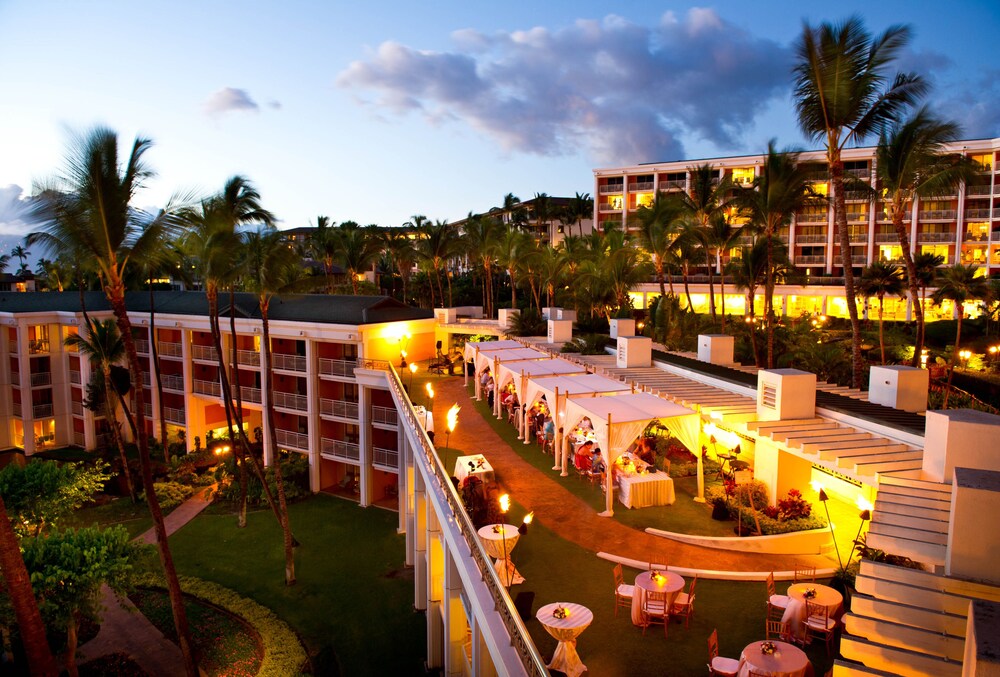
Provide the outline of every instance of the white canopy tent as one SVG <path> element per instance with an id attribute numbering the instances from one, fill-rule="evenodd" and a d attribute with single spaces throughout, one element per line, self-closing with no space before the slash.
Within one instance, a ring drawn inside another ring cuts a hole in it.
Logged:
<path id="1" fill-rule="evenodd" d="M 481 385 L 479 377 L 484 370 L 488 367 L 493 370 L 494 379 L 496 379 L 500 363 L 509 361 L 530 360 L 543 360 L 552 359 L 549 354 L 535 349 L 522 347 L 493 350 L 481 350 L 475 355 L 476 399 L 481 399 Z"/>
<path id="2" fill-rule="evenodd" d="M 520 348 L 525 347 L 520 342 L 508 339 L 501 339 L 503 340 L 489 341 L 467 342 L 464 347 L 464 351 L 463 356 L 465 365 L 471 364 L 475 364 L 476 355 L 482 350 L 500 350 Z M 468 369 L 464 369 L 465 378 L 464 385 L 468 385 Z"/>
<path id="3" fill-rule="evenodd" d="M 634 393 L 608 397 L 567 399 L 565 422 L 571 426 L 575 426 L 586 417 L 590 419 L 606 466 L 606 509 L 600 516 L 613 516 L 613 493 L 612 464 L 632 443 L 651 421 L 659 420 L 688 447 L 697 449 L 698 433 L 700 426 L 700 416 L 691 409 L 648 393 Z"/>
<path id="4" fill-rule="evenodd" d="M 525 445 L 529 443 L 527 436 L 522 434 L 526 427 L 527 412 L 530 408 L 525 396 L 530 378 L 540 376 L 569 375 L 573 374 L 582 375 L 588 373 L 585 366 L 572 363 L 566 360 L 556 358 L 551 360 L 507 362 L 500 365 L 497 381 L 497 390 L 509 382 L 513 382 L 516 393 L 522 404 L 519 425 L 519 438 L 523 435 Z"/>
<path id="5" fill-rule="evenodd" d="M 630 386 L 621 381 L 612 379 L 596 374 L 576 374 L 572 375 L 555 376 L 530 379 L 522 399 L 524 406 L 529 407 L 544 396 L 553 412 L 553 418 L 556 422 L 556 434 L 554 442 L 555 463 L 552 469 L 562 471 L 562 477 L 567 475 L 567 457 L 563 450 L 563 423 L 565 416 L 565 404 L 567 397 L 593 397 L 599 395 L 611 395 L 634 392 Z"/>

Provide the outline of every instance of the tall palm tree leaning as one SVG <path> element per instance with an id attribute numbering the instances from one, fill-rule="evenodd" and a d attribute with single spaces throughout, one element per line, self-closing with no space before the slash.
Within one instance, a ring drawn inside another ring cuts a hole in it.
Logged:
<path id="1" fill-rule="evenodd" d="M 142 372 L 125 303 L 124 276 L 133 256 L 142 257 L 147 248 L 162 241 L 162 232 L 177 227 L 173 217 L 175 209 L 172 205 L 153 219 L 131 206 L 133 198 L 153 172 L 142 159 L 153 142 L 137 137 L 124 164 L 120 160 L 117 133 L 105 127 L 97 127 L 76 138 L 67 161 L 66 173 L 57 183 L 57 190 L 39 190 L 33 217 L 40 227 L 34 239 L 56 255 L 61 247 L 68 247 L 76 256 L 89 258 L 97 268 L 123 340 L 133 383 L 139 385 L 136 390 L 137 411 L 144 411 L 145 399 Z M 198 674 L 181 591 L 169 546 L 161 508 L 154 490 L 148 433 L 144 424 L 137 429 L 137 441 L 145 495 L 153 521 L 159 554 L 165 577 L 186 674 L 193 677 Z"/>
<path id="2" fill-rule="evenodd" d="M 269 328 L 269 305 L 272 298 L 288 278 L 288 273 L 299 261 L 294 252 L 284 245 L 280 232 L 272 227 L 262 227 L 243 234 L 247 265 L 247 273 L 244 279 L 252 291 L 257 294 L 262 326 L 262 346 L 264 366 L 266 402 L 265 411 L 265 420 L 273 450 L 274 471 L 280 509 L 280 522 L 282 530 L 285 559 L 285 582 L 288 587 L 296 583 L 294 555 L 294 540 L 291 530 L 282 474 L 282 463 L 276 440 L 274 400 L 274 383 Z"/>
<path id="3" fill-rule="evenodd" d="M 944 399 L 942 408 L 947 410 L 953 374 L 958 359 L 965 302 L 985 298 L 989 290 L 986 278 L 977 276 L 978 268 L 974 265 L 967 265 L 957 264 L 951 267 L 941 270 L 938 275 L 935 290 L 932 295 L 933 304 L 939 305 L 945 300 L 953 301 L 957 322 L 955 343 L 953 348 Z"/>
<path id="4" fill-rule="evenodd" d="M 715 254 L 715 263 L 720 275 L 720 295 L 721 331 L 725 333 L 726 321 L 725 298 L 725 268 L 722 261 L 724 253 L 732 249 L 743 230 L 744 226 L 734 226 L 726 215 L 719 213 L 712 218 L 705 232 L 705 238 L 710 250 Z"/>
<path id="5" fill-rule="evenodd" d="M 802 35 L 796 46 L 797 62 L 793 70 L 795 77 L 794 95 L 800 127 L 806 136 L 813 140 L 825 139 L 833 201 L 835 226 L 838 233 L 847 304 L 852 328 L 852 387 L 862 388 L 861 326 L 857 308 L 855 284 L 845 206 L 843 148 L 849 144 L 859 144 L 900 117 L 903 110 L 919 99 L 928 90 L 925 82 L 918 75 L 899 73 L 890 81 L 886 72 L 889 65 L 910 40 L 910 30 L 904 26 L 893 26 L 876 37 L 866 30 L 860 17 L 852 16 L 841 24 L 823 23 L 815 27 L 805 22 Z"/>
<path id="6" fill-rule="evenodd" d="M 884 299 L 887 294 L 893 294 L 905 298 L 904 292 L 905 286 L 903 273 L 897 265 L 883 261 L 875 261 L 863 270 L 858 286 L 858 290 L 861 295 L 867 298 L 874 296 L 879 300 L 879 337 L 881 364 L 886 363 L 884 337 Z"/>
<path id="7" fill-rule="evenodd" d="M 568 207 L 568 214 L 574 223 L 577 225 L 578 231 L 577 235 L 582 237 L 582 222 L 588 218 L 593 219 L 594 200 L 589 193 L 575 193 L 575 197 L 571 198 Z"/>
<path id="8" fill-rule="evenodd" d="M 681 232 L 682 226 L 682 218 L 685 213 L 684 205 L 680 197 L 675 194 L 669 196 L 663 193 L 657 192 L 651 205 L 638 207 L 637 218 L 640 226 L 637 235 L 638 241 L 651 257 L 662 297 L 666 297 L 665 272 L 669 254 Z M 671 280 L 671 296 L 673 292 Z"/>
<path id="9" fill-rule="evenodd" d="M 923 106 L 907 120 L 892 125 L 880 137 L 876 152 L 876 175 L 878 188 L 885 193 L 884 201 L 898 238 L 905 267 L 906 279 L 914 312 L 917 334 L 911 366 L 918 367 L 924 340 L 924 311 L 918 295 L 919 277 L 910 245 L 905 218 L 915 197 L 923 198 L 953 193 L 961 183 L 975 177 L 976 169 L 971 160 L 959 154 L 945 154 L 943 144 L 960 139 L 961 129 L 954 123 L 937 119 Z"/>

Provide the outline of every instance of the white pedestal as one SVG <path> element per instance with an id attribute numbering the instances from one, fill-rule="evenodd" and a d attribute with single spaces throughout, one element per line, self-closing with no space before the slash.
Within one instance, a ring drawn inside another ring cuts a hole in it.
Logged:
<path id="1" fill-rule="evenodd" d="M 757 402 L 757 418 L 764 421 L 814 418 L 815 411 L 816 375 L 811 373 L 795 369 L 776 369 L 758 371 Z"/>
<path id="2" fill-rule="evenodd" d="M 435 320 L 439 323 L 452 323 L 456 322 L 458 312 L 456 308 L 435 308 L 434 311 Z"/>
<path id="3" fill-rule="evenodd" d="M 984 528 L 984 520 L 1000 512 L 1000 472 L 958 467 L 953 472 L 952 495 L 952 507 L 948 535 L 946 565 L 946 575 L 985 582 L 994 585 L 1000 585 L 1000 576 L 996 564 L 996 549 L 1000 544 L 1000 533 L 996 529 Z"/>
<path id="4" fill-rule="evenodd" d="M 577 311 L 572 309 L 556 308 L 556 319 L 563 320 L 567 320 L 573 322 L 577 322 Z"/>
<path id="5" fill-rule="evenodd" d="M 557 307 L 542 307 L 542 313 L 543 319 L 548 320 L 553 320 L 558 319 L 558 311 L 561 309 Z"/>
<path id="6" fill-rule="evenodd" d="M 900 365 L 874 366 L 870 368 L 869 398 L 870 402 L 910 412 L 926 412 L 929 383 L 929 371 L 922 369 Z"/>
<path id="7" fill-rule="evenodd" d="M 554 320 L 550 319 L 547 323 L 548 327 L 547 332 L 547 343 L 564 343 L 572 340 L 572 322 L 567 320 Z"/>
<path id="8" fill-rule="evenodd" d="M 1000 445 L 1000 416 L 969 409 L 957 409 L 938 411 L 928 411 L 926 417 L 923 461 L 922 470 L 928 480 L 951 483 L 954 469 L 958 467 L 993 470 L 1000 469 L 997 450 Z"/>
<path id="9" fill-rule="evenodd" d="M 619 337 L 631 337 L 636 335 L 635 330 L 635 319 L 612 319 L 610 322 L 610 337 L 615 340 Z"/>
<path id="10" fill-rule="evenodd" d="M 734 363 L 735 337 L 725 334 L 698 335 L 698 360 L 718 365 L 730 365 Z"/>
<path id="11" fill-rule="evenodd" d="M 652 349 L 652 339 L 647 337 L 630 337 L 618 336 L 617 341 L 616 366 L 619 368 L 652 367 L 651 353 Z"/>
<path id="12" fill-rule="evenodd" d="M 513 322 L 513 319 L 520 311 L 516 309 L 509 309 L 503 308 L 498 310 L 498 320 L 501 328 L 510 328 Z"/>

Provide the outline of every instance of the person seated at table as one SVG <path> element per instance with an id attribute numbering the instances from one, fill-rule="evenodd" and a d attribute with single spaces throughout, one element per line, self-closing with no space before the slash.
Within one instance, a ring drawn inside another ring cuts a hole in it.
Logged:
<path id="1" fill-rule="evenodd" d="M 640 437 L 635 450 L 635 456 L 648 464 L 652 465 L 654 463 L 655 457 L 653 445 L 650 439 L 645 437 Z"/>
<path id="2" fill-rule="evenodd" d="M 551 415 L 547 415 L 544 422 L 543 429 L 546 450 L 551 450 L 554 441 L 555 429 L 554 422 Z"/>
<path id="3" fill-rule="evenodd" d="M 594 446 L 591 458 L 591 472 L 595 474 L 603 474 L 606 470 L 606 466 L 603 459 L 602 453 L 599 447 Z"/>
<path id="4" fill-rule="evenodd" d="M 577 469 L 583 471 L 590 471 L 594 445 L 593 442 L 588 441 L 581 445 L 576 451 L 574 458 L 574 463 Z"/>

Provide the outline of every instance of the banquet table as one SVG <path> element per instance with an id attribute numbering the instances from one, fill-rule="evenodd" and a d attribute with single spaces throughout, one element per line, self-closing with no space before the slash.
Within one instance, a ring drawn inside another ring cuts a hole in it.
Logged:
<path id="1" fill-rule="evenodd" d="M 619 492 L 618 497 L 620 502 L 628 508 L 639 508 L 651 506 L 670 505 L 675 502 L 675 494 L 673 482 L 667 473 L 662 472 L 648 473 L 628 475 L 619 475 L 618 482 Z"/>
<path id="2" fill-rule="evenodd" d="M 553 638 L 559 641 L 552 658 L 547 667 L 564 673 L 570 677 L 579 677 L 587 668 L 582 662 L 576 650 L 576 638 L 593 622 L 593 612 L 584 606 L 574 603 L 551 603 L 543 606 L 536 612 L 536 618 Z M 557 618 L 553 614 L 557 608 L 564 608 L 567 612 L 566 618 Z"/>
<path id="3" fill-rule="evenodd" d="M 460 485 L 468 476 L 476 476 L 485 484 L 491 483 L 494 479 L 494 471 L 490 463 L 481 455 L 461 456 L 457 458 L 454 471 L 454 475 L 458 480 Z"/>
<path id="4" fill-rule="evenodd" d="M 635 588 L 632 599 L 631 618 L 634 625 L 642 625 L 643 621 L 642 612 L 642 607 L 646 592 L 651 591 L 664 592 L 668 593 L 668 607 L 673 604 L 677 596 L 683 588 L 685 583 L 683 578 L 676 573 L 664 570 L 659 572 L 663 578 L 661 583 L 654 583 L 650 570 L 640 573 L 635 580 Z"/>
<path id="5" fill-rule="evenodd" d="M 803 633 L 807 612 L 805 595 L 807 590 L 814 589 L 816 593 L 814 598 L 808 601 L 825 606 L 831 619 L 837 620 L 843 614 L 843 595 L 832 587 L 811 583 L 795 583 L 788 588 L 789 603 L 782 617 L 782 621 L 788 624 L 793 637 L 801 637 Z"/>
<path id="6" fill-rule="evenodd" d="M 518 542 L 519 534 L 517 527 L 509 524 L 493 524 L 484 526 L 478 530 L 478 534 L 488 554 L 495 559 L 494 567 L 504 584 L 508 586 L 523 583 L 525 579 L 520 575 L 510 558 L 510 554 Z"/>
<path id="7" fill-rule="evenodd" d="M 768 655 L 762 654 L 760 648 L 763 642 L 759 641 L 753 642 L 744 648 L 739 661 L 740 665 L 738 677 L 747 677 L 751 669 L 757 672 L 765 674 L 771 677 L 811 677 L 813 670 L 805 652 L 793 645 L 786 642 L 772 640 L 776 648 L 775 653 Z"/>

